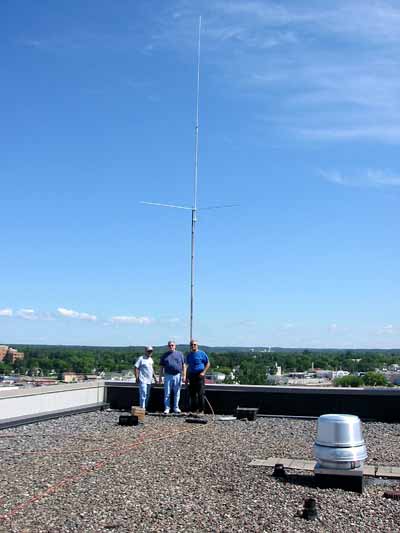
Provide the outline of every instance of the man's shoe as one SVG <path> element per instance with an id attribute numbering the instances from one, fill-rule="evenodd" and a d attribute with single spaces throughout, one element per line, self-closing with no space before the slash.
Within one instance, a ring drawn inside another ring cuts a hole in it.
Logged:
<path id="1" fill-rule="evenodd" d="M 177 409 L 174 409 L 174 413 L 179 414 L 181 414 L 181 410 L 179 408 L 175 408 Z"/>
<path id="2" fill-rule="evenodd" d="M 166 415 L 168 415 L 170 413 L 170 409 L 168 408 L 166 409 L 165 409 L 163 414 Z"/>

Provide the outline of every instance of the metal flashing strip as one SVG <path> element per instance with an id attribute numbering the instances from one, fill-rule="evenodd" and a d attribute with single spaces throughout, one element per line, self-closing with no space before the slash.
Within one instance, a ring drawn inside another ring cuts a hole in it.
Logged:
<path id="1" fill-rule="evenodd" d="M 85 382 L 81 383 L 76 383 L 52 385 L 46 387 L 30 388 L 10 389 L 7 387 L 0 389 L 0 400 L 10 399 L 33 396 L 63 393 L 68 393 L 74 390 L 89 390 L 105 388 L 104 382 Z"/>
<path id="2" fill-rule="evenodd" d="M 266 392 L 276 394 L 287 394 L 316 395 L 335 396 L 340 395 L 344 397 L 353 396 L 363 397 L 364 396 L 386 396 L 396 398 L 400 397 L 400 392 L 399 387 L 391 388 L 384 387 L 358 388 L 329 387 L 293 386 L 259 385 L 232 384 L 211 383 L 207 383 L 205 388 L 211 391 L 225 391 L 237 393 L 240 392 Z M 137 383 L 130 381 L 109 380 L 104 380 L 105 386 L 110 388 L 117 387 L 123 388 L 127 387 L 134 388 L 139 388 Z M 154 387 L 162 388 L 162 385 L 155 384 Z"/>
<path id="3" fill-rule="evenodd" d="M 264 467 L 273 467 L 277 464 L 283 464 L 284 468 L 308 471 L 313 471 L 317 462 L 308 460 L 276 457 L 271 457 L 267 459 L 255 459 L 249 463 L 249 466 Z M 377 477 L 396 478 L 394 479 L 400 478 L 400 467 L 396 466 L 373 465 L 364 463 L 363 472 L 365 476 Z"/>
<path id="4" fill-rule="evenodd" d="M 0 422 L 0 430 L 34 423 L 66 416 L 99 410 L 103 410 L 110 405 L 102 401 L 102 403 L 91 404 L 84 406 L 67 409 L 52 411 L 34 415 L 24 416 L 6 419 Z"/>

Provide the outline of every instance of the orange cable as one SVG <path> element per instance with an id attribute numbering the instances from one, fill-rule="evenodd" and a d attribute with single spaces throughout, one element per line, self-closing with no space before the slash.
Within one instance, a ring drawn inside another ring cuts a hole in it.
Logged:
<path id="1" fill-rule="evenodd" d="M 11 518 L 34 503 L 55 492 L 62 487 L 68 484 L 81 479 L 86 475 L 105 466 L 108 460 L 123 455 L 136 448 L 140 445 L 146 443 L 159 441 L 180 434 L 191 432 L 197 430 L 199 427 L 192 427 L 190 428 L 164 434 L 156 438 L 145 439 L 146 434 L 143 434 L 138 438 L 136 442 L 114 453 L 107 459 L 99 461 L 93 466 L 91 467 L 84 466 L 79 469 L 78 473 L 72 476 L 67 476 L 58 482 L 49 487 L 46 491 L 37 494 L 25 501 L 13 507 L 11 510 L 4 514 L 0 515 L 0 520 L 6 520 Z"/>

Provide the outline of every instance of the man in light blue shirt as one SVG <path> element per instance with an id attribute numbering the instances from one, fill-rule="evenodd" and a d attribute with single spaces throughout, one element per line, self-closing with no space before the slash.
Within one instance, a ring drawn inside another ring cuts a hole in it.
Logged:
<path id="1" fill-rule="evenodd" d="M 139 397 L 140 407 L 147 409 L 148 402 L 150 397 L 151 384 L 154 376 L 152 353 L 153 353 L 153 346 L 148 346 L 145 350 L 145 354 L 139 357 L 136 363 L 134 368 L 135 372 L 136 381 L 139 385 Z"/>

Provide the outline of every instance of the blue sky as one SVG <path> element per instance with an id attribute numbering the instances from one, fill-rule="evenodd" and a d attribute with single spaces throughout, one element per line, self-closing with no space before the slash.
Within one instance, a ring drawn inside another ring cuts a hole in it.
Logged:
<path id="1" fill-rule="evenodd" d="M 299 347 L 400 347 L 399 290 L 400 106 L 400 5 L 393 1 L 244 1 L 70 0 L 67 4 L 49 1 L 4 0 L 0 6 L 1 82 L 0 86 L 1 154 L 0 162 L 2 217 L 0 236 L 0 343 L 49 343 L 110 345 L 163 344 L 171 337 L 182 343 L 188 341 L 190 212 L 141 205 L 145 201 L 192 205 L 197 27 L 199 14 L 203 19 L 200 109 L 199 205 L 240 204 L 236 208 L 200 211 L 197 227 L 196 289 L 194 330 L 201 343 L 212 345 L 249 345 Z"/>

